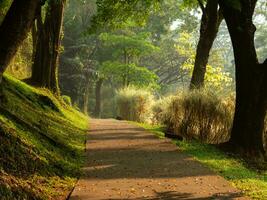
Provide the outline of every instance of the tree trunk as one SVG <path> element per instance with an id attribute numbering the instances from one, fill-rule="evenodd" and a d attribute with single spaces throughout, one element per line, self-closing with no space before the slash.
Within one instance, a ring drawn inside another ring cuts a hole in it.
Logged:
<path id="1" fill-rule="evenodd" d="M 96 101 L 95 107 L 95 111 L 94 113 L 95 117 L 99 118 L 101 113 L 101 105 L 102 101 L 101 94 L 101 90 L 103 82 L 103 79 L 99 79 L 96 84 L 95 91 L 95 103 Z"/>
<path id="2" fill-rule="evenodd" d="M 31 32 L 32 36 L 32 46 L 33 50 L 32 55 L 32 63 L 34 63 L 35 56 L 36 52 L 37 42 L 37 29 L 35 21 L 32 26 Z"/>
<path id="3" fill-rule="evenodd" d="M 34 85 L 41 87 L 45 87 L 57 94 L 59 94 L 58 77 L 58 58 L 60 49 L 60 45 L 62 28 L 64 8 L 64 0 L 56 1 L 58 0 L 50 0 L 46 13 L 45 21 L 43 24 L 40 9 L 39 12 L 37 22 L 38 35 L 37 44 L 34 62 L 32 72 L 32 76 L 31 80 Z"/>
<path id="4" fill-rule="evenodd" d="M 242 1 L 240 10 L 231 6 L 230 4 L 222 0 L 219 1 L 220 5 L 223 10 L 223 14 L 226 21 L 233 45 L 236 69 L 236 104 L 235 113 L 231 135 L 229 143 L 239 148 L 249 155 L 256 156 L 264 155 L 265 153 L 263 143 L 264 120 L 266 115 L 267 103 L 267 62 L 260 64 L 258 62 L 254 42 L 254 36 L 256 29 L 253 23 L 252 18 L 254 12 L 256 0 Z"/>
<path id="5" fill-rule="evenodd" d="M 15 55 L 20 45 L 26 37 L 31 28 L 35 18 L 36 14 L 36 10 L 40 2 L 35 0 L 14 0 L 7 14 L 4 19 L 4 20 L 0 27 L 0 36 L 1 40 L 0 47 L 0 84 L 2 80 L 2 76 L 12 59 Z"/>
<path id="6" fill-rule="evenodd" d="M 87 76 L 85 82 L 84 98 L 83 99 L 83 110 L 84 114 L 88 115 L 88 111 L 89 97 L 90 87 L 89 89 L 90 84 L 90 80 L 89 76 Z"/>
<path id="7" fill-rule="evenodd" d="M 205 8 L 202 4 L 202 6 L 201 6 L 203 14 L 202 15 L 200 31 L 200 38 L 197 47 L 196 56 L 195 61 L 194 68 L 190 85 L 190 89 L 199 89 L 203 87 L 204 86 L 204 82 L 206 71 L 206 67 L 208 63 L 209 55 L 213 44 L 218 32 L 220 24 L 221 24 L 223 18 L 221 13 L 218 9 L 218 0 L 208 0 Z"/>

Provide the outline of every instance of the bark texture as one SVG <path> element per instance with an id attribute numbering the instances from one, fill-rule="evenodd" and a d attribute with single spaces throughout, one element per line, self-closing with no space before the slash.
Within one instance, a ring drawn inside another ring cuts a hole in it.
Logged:
<path id="1" fill-rule="evenodd" d="M 59 93 L 58 78 L 58 59 L 59 55 L 61 38 L 63 18 L 65 0 L 56 1 L 58 0 L 51 0 L 48 5 L 44 23 L 42 20 L 41 11 L 41 7 L 39 7 L 39 11 L 37 17 L 37 28 L 38 34 L 34 63 L 32 69 L 32 76 L 31 80 L 34 85 L 41 87 L 45 87 L 58 94 Z"/>
<path id="2" fill-rule="evenodd" d="M 218 8 L 218 0 L 208 0 L 205 8 L 204 5 L 200 3 L 202 11 L 202 15 L 200 31 L 200 36 L 197 48 L 195 61 L 193 73 L 190 85 L 190 89 L 198 89 L 203 87 L 204 86 L 204 82 L 206 71 L 206 67 L 208 63 L 209 55 L 215 39 L 217 35 L 219 28 L 223 18 L 221 12 Z"/>
<path id="3" fill-rule="evenodd" d="M 0 83 L 2 79 L 2 76 L 12 59 L 15 55 L 19 47 L 23 41 L 26 37 L 31 28 L 35 18 L 37 6 L 41 3 L 36 0 L 14 0 L 11 6 L 0 27 L 0 36 L 1 40 L 0 45 Z"/>
<path id="4" fill-rule="evenodd" d="M 266 114 L 267 104 L 267 62 L 260 64 L 257 58 L 254 42 L 254 36 L 256 29 L 253 23 L 252 19 L 255 7 L 256 0 L 241 1 L 241 5 L 240 8 L 235 7 L 228 2 L 228 3 L 223 0 L 219 0 L 220 5 L 223 10 L 223 14 L 226 21 L 233 45 L 234 51 L 236 70 L 236 104 L 235 113 L 231 136 L 230 143 L 238 147 L 251 156 L 255 156 L 264 155 L 265 153 L 263 142 L 264 122 Z"/>

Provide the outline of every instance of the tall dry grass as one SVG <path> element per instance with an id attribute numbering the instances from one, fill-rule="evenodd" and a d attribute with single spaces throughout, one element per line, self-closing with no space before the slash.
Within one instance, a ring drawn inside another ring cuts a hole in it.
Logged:
<path id="1" fill-rule="evenodd" d="M 153 95 L 150 91 L 143 89 L 136 88 L 132 86 L 118 90 L 116 93 L 117 115 L 124 120 L 127 120 L 139 122 L 150 122 L 151 116 L 151 107 L 153 103 L 153 99 L 154 99 Z"/>
<path id="2" fill-rule="evenodd" d="M 217 95 L 208 91 L 203 90 L 201 91 L 196 91 L 180 93 L 173 97 L 168 101 L 164 99 L 160 101 L 166 102 L 170 102 L 168 106 L 164 105 L 162 108 L 163 111 L 157 113 L 157 117 L 154 116 L 154 118 L 158 119 L 158 123 L 165 124 L 167 127 L 168 131 L 188 139 L 197 139 L 205 142 L 212 143 L 219 143 L 227 141 L 229 139 L 229 135 L 232 123 L 234 107 L 234 98 L 230 96 L 226 98 L 221 98 Z"/>
<path id="3" fill-rule="evenodd" d="M 152 124 L 163 124 L 161 125 L 168 123 L 170 121 L 169 114 L 169 108 L 171 103 L 175 97 L 176 96 L 166 96 L 168 97 L 161 98 L 155 101 L 154 102 L 151 108 L 152 116 L 152 121 L 151 119 Z"/>

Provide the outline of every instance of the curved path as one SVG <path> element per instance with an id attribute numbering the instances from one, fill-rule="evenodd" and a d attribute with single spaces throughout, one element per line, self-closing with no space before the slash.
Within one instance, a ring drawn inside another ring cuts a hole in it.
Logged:
<path id="1" fill-rule="evenodd" d="M 227 181 L 193 159 L 189 156 L 179 151 L 176 145 L 172 144 L 170 140 L 166 139 L 160 139 L 143 129 L 122 121 L 110 120 L 91 120 L 91 129 L 86 147 L 87 149 L 87 161 L 84 170 L 84 174 L 79 181 L 69 200 L 123 200 L 127 199 L 138 200 L 157 200 L 161 199 L 166 200 L 209 200 L 216 199 L 220 200 L 229 199 L 244 200 L 249 198 L 242 197 L 237 189 L 233 188 Z"/>

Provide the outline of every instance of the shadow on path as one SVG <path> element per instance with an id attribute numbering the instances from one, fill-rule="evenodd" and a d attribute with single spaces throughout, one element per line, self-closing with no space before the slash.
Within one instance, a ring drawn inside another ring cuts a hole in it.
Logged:
<path id="1" fill-rule="evenodd" d="M 140 128 L 122 121 L 108 120 L 92 120 L 91 125 L 91 130 L 88 137 L 87 148 L 87 161 L 84 167 L 84 173 L 82 178 L 78 183 L 70 199 L 73 200 L 117 200 L 122 199 L 143 200 L 156 200 L 161 199 L 172 200 L 176 199 L 187 200 L 210 200 L 214 199 L 223 200 L 227 199 L 244 200 L 249 198 L 242 197 L 239 191 L 232 187 L 227 181 L 179 150 L 176 145 L 171 143 L 170 139 L 159 139 L 152 134 Z"/>

